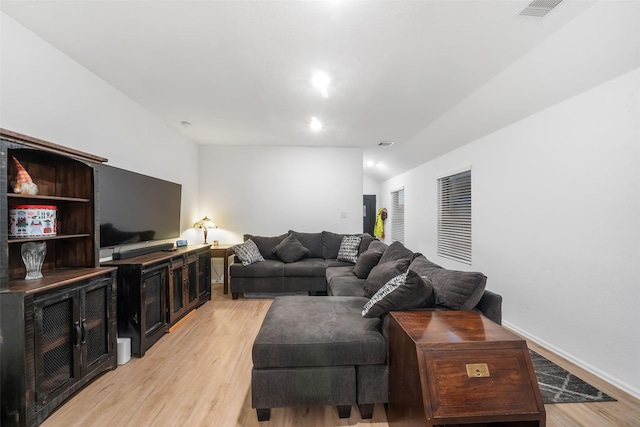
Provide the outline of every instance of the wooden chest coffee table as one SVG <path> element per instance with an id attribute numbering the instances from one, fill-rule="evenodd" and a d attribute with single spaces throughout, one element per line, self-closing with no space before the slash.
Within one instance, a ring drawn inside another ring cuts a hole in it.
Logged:
<path id="1" fill-rule="evenodd" d="M 517 426 L 546 426 L 546 413 L 525 341 L 478 313 L 471 311 L 417 311 L 413 312 L 392 312 L 389 333 L 389 393 L 388 420 L 390 426 L 438 426 L 442 425 Z"/>

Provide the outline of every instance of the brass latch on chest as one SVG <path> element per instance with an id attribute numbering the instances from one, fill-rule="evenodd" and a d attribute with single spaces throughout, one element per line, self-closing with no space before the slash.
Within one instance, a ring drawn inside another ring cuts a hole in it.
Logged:
<path id="1" fill-rule="evenodd" d="M 467 364 L 466 367 L 468 377 L 489 377 L 490 375 L 487 363 L 480 363 L 478 364 Z"/>

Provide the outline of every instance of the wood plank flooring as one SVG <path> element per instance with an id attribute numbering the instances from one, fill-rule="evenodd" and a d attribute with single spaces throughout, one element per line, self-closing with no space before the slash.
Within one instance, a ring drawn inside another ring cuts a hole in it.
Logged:
<path id="1" fill-rule="evenodd" d="M 353 406 L 350 419 L 339 419 L 336 407 L 322 407 L 276 408 L 271 411 L 271 421 L 259 423 L 251 406 L 250 388 L 251 346 L 263 319 L 271 303 L 270 299 L 240 299 L 233 301 L 229 295 L 222 295 L 222 284 L 213 284 L 213 299 L 201 307 L 175 331 L 167 334 L 140 359 L 134 357 L 126 364 L 101 376 L 74 396 L 43 423 L 44 427 L 98 426 L 139 427 L 191 426 L 294 427 L 353 426 L 388 427 L 383 405 L 376 405 L 373 420 L 361 420 L 357 407 Z M 618 402 L 546 405 L 548 427 L 640 426 L 640 401 L 530 342 L 530 347 L 617 399 Z"/>

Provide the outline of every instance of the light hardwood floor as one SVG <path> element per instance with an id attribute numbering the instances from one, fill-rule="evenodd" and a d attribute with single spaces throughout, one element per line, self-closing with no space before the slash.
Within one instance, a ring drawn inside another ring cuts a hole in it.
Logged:
<path id="1" fill-rule="evenodd" d="M 132 358 L 130 362 L 101 376 L 74 396 L 43 423 L 42 427 L 95 426 L 155 426 L 205 426 L 292 427 L 353 426 L 388 427 L 383 405 L 376 405 L 373 420 L 361 420 L 357 407 L 353 407 L 350 419 L 339 419 L 335 407 L 274 408 L 271 412 L 271 421 L 258 423 L 250 398 L 251 346 L 263 319 L 271 303 L 269 299 L 241 299 L 234 301 L 227 295 L 222 294 L 222 285 L 216 284 L 213 288 L 213 299 L 201 307 L 175 331 L 167 334 L 140 359 Z M 617 402 L 546 405 L 548 427 L 582 426 L 586 427 L 627 426 L 640 426 L 640 401 L 530 342 L 530 347 L 594 385 L 618 400 Z"/>

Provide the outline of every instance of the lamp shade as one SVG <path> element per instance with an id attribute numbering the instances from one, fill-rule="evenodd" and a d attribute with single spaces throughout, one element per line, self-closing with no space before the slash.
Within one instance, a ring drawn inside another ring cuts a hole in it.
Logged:
<path id="1" fill-rule="evenodd" d="M 207 239 L 208 229 L 218 228 L 217 227 L 213 221 L 209 218 L 206 215 L 205 217 L 195 223 L 194 223 L 193 227 L 203 229 L 204 233 L 204 243 L 207 243 Z"/>
<path id="2" fill-rule="evenodd" d="M 206 216 L 192 225 L 194 228 L 209 229 L 217 228 L 216 224 L 211 219 Z"/>

